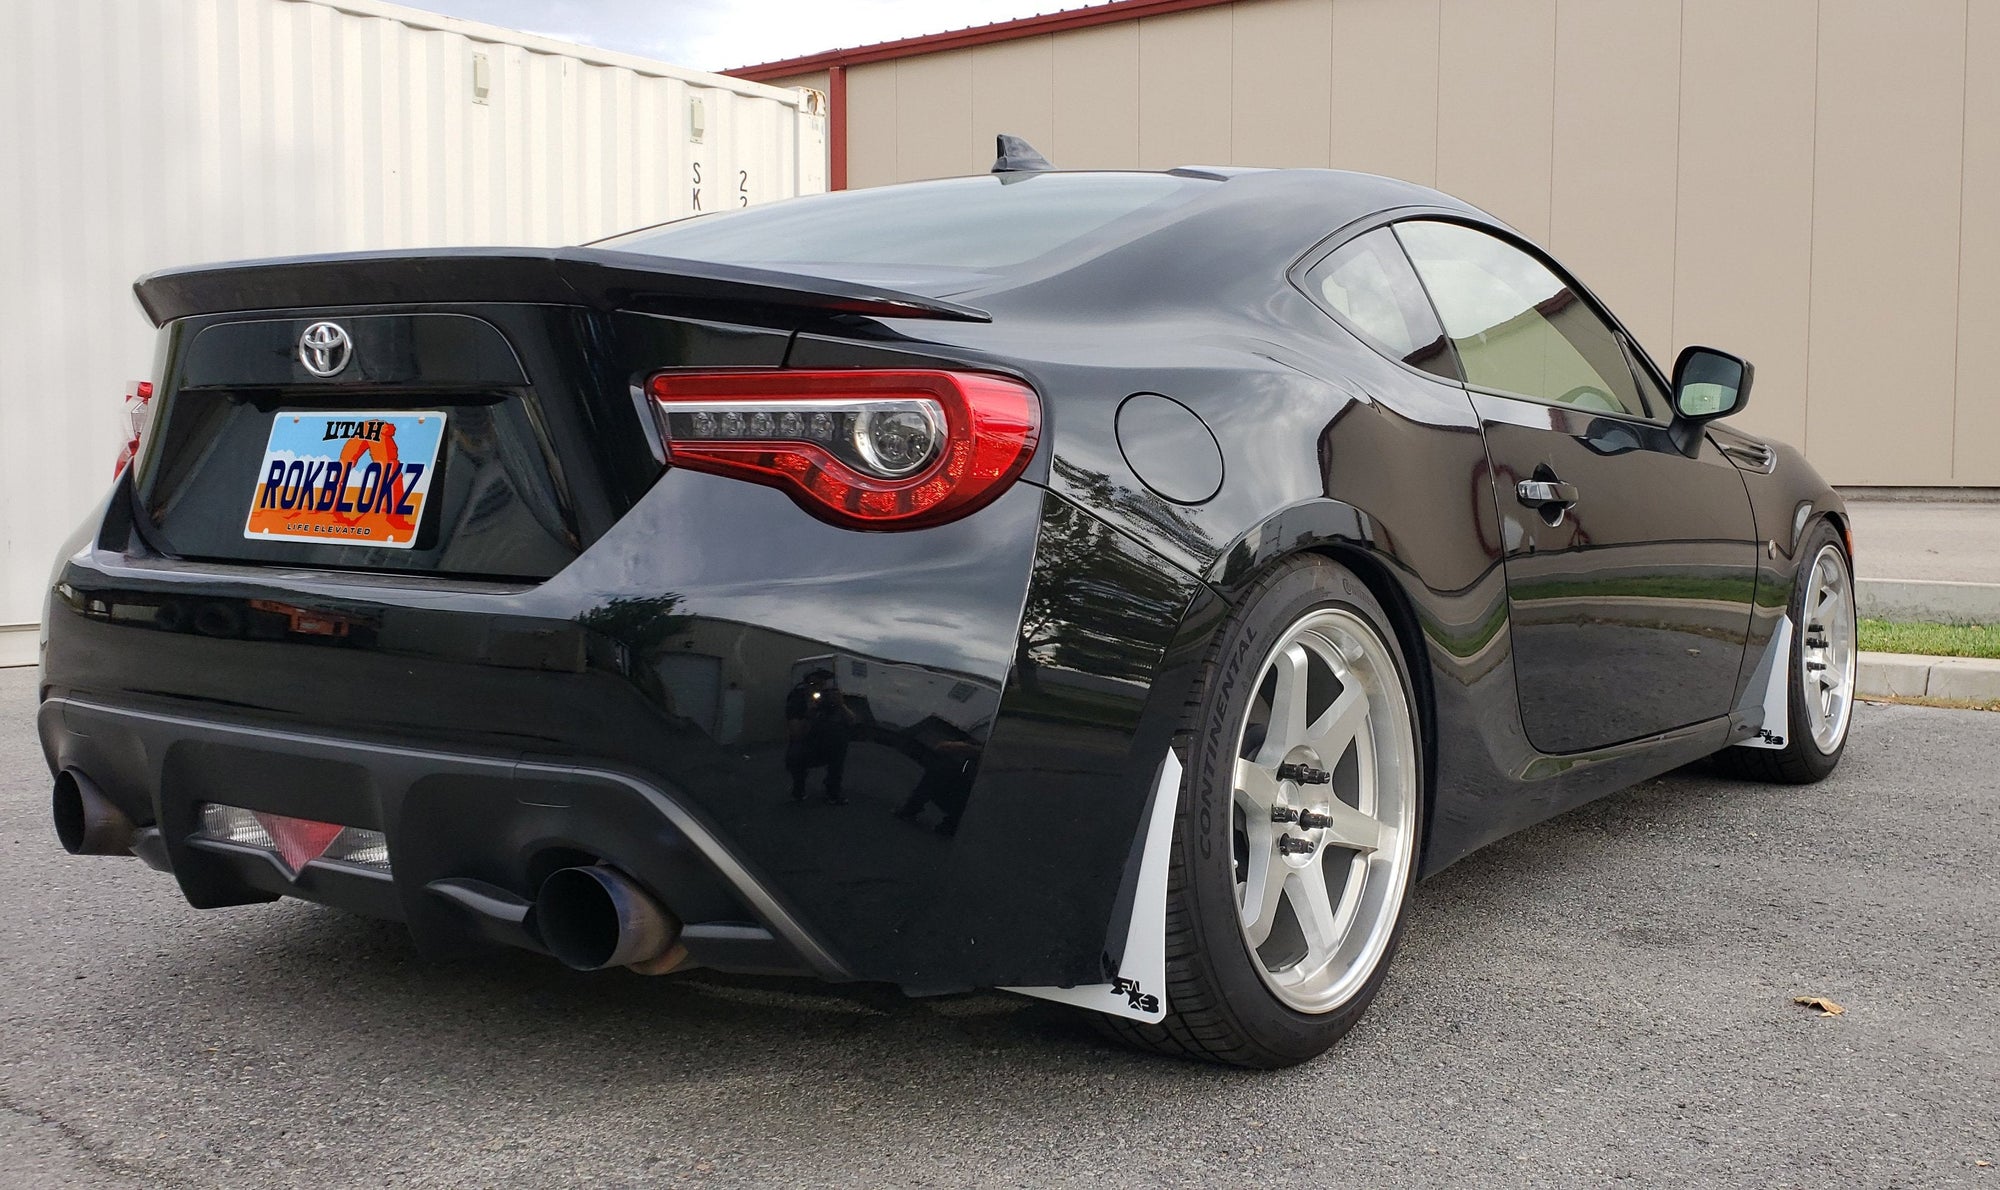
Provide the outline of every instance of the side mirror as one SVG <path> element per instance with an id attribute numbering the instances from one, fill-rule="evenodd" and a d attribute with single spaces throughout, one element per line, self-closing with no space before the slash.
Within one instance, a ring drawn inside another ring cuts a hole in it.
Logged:
<path id="1" fill-rule="evenodd" d="M 1708 347 L 1690 346 L 1681 351 L 1676 363 L 1673 379 L 1675 411 L 1679 419 L 1693 423 L 1700 423 L 1737 413 L 1747 404 L 1754 373 L 1753 365 L 1740 357 Z"/>

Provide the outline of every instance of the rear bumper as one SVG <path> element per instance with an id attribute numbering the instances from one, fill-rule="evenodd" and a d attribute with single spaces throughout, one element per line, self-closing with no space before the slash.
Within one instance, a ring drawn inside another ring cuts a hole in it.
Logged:
<path id="1" fill-rule="evenodd" d="M 76 767 L 141 827 L 152 827 L 189 901 L 204 908 L 291 895 L 406 922 L 420 943 L 435 947 L 478 935 L 532 946 L 532 931 L 495 923 L 436 886 L 453 880 L 527 899 L 551 869 L 601 859 L 629 872 L 683 921 L 691 959 L 713 967 L 893 982 L 917 992 L 997 985 L 1056 986 L 1095 982 L 1124 934 L 1140 819 L 1193 663 L 1170 646 L 1207 589 L 1062 500 L 1024 483 L 967 520 L 908 534 L 852 534 L 804 517 L 779 493 L 694 473 L 672 473 L 571 567 L 540 584 L 507 586 L 208 564 L 160 558 L 117 530 L 116 499 L 102 535 L 58 566 L 48 613 L 40 735 L 52 768 Z M 312 864 L 293 877 L 266 856 L 196 839 L 204 801 L 383 831 L 392 853 L 389 877 Z M 845 754 L 845 807 L 792 800 L 789 762 L 808 760 L 813 796 L 831 771 L 823 758 L 787 749 L 786 697 L 809 668 L 834 669 L 854 713 Z M 892 816 L 914 803 L 918 824 Z"/>
<path id="2" fill-rule="evenodd" d="M 458 891 L 470 882 L 527 897 L 565 854 L 606 861 L 666 895 L 689 924 L 680 937 L 695 962 L 727 969 L 853 978 L 848 970 L 687 806 L 687 796 L 638 776 L 605 769 L 330 736 L 109 704 L 80 697 L 52 697 L 41 704 L 37 726 L 52 767 L 89 773 L 128 816 L 155 828 L 172 871 L 192 905 L 214 907 L 292 896 L 406 923 L 420 942 L 436 949 L 477 934 L 539 950 L 531 924 L 519 936 L 507 937 L 499 918 L 473 911 Z M 200 837 L 200 806 L 209 801 L 383 831 L 390 840 L 390 874 L 319 860 L 292 873 L 267 852 Z"/>

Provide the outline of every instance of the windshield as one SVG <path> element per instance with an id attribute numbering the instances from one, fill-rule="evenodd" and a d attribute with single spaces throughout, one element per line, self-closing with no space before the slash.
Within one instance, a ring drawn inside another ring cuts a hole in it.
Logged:
<path id="1" fill-rule="evenodd" d="M 1147 173 L 1045 173 L 961 178 L 803 197 L 751 208 L 700 215 L 598 241 L 594 246 L 708 262 L 814 271 L 816 265 L 993 271 L 1020 265 L 1062 250 L 1079 250 L 1106 229 L 1177 207 L 1215 184 L 1211 181 Z"/>

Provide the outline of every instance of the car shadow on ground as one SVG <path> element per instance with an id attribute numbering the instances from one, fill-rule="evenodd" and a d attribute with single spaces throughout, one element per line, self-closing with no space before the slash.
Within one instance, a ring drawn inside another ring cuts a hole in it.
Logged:
<path id="1" fill-rule="evenodd" d="M 353 1073 L 421 1049 L 437 1074 L 505 1086 L 531 1082 L 552 1093 L 573 1078 L 601 1091 L 610 1083 L 654 1084 L 667 1072 L 690 1070 L 782 1079 L 812 1050 L 816 1064 L 899 1065 L 958 1071 L 968 1087 L 976 1086 L 986 1055 L 1005 1050 L 1012 1066 L 1024 1059 L 1050 1071 L 1087 1067 L 1099 1073 L 1161 1068 L 1159 1060 L 1127 1052 L 1103 1039 L 1080 1012 L 1001 993 L 983 992 L 918 1000 L 882 985 L 839 985 L 698 971 L 654 979 L 620 971 L 578 974 L 540 956 L 492 947 L 441 960 L 419 956 L 402 927 L 296 901 L 230 910 L 228 928 L 203 930 L 207 945 L 196 951 L 170 944 L 134 958 L 127 973 L 141 986 L 174 988 L 178 1002 L 204 1012 L 152 1015 L 141 1045 L 228 1051 L 226 1021 L 259 1018 L 297 1040 L 297 1053 L 261 1055 L 301 1063 L 330 1037 L 361 1056 Z M 1555 879 L 1572 888 L 1596 864 L 1618 862 L 1619 837 L 1637 829 L 1670 832 L 1700 821 L 1724 795 L 1678 774 L 1600 801 L 1478 852 L 1418 888 L 1404 957 L 1478 939 L 1490 905 L 1532 912 L 1538 895 L 1562 896 Z M 1359 1032 L 1394 1016 L 1397 1002 L 1421 996 L 1425 971 L 1409 972 L 1407 961 L 1392 972 L 1380 1001 Z M 1185 1063 L 1180 1069 L 1194 1078 L 1232 1078 L 1227 1072 Z M 87 996 L 129 995 L 129 988 L 92 985 Z"/>

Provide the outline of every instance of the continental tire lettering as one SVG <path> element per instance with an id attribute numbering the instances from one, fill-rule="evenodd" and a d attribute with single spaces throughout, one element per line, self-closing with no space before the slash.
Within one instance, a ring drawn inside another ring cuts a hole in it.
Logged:
<path id="1" fill-rule="evenodd" d="M 1220 716 L 1211 715 L 1205 740 L 1197 818 L 1200 853 L 1205 860 L 1213 853 L 1213 836 L 1212 827 L 1215 817 L 1215 777 L 1222 755 L 1224 727 L 1228 719 L 1227 709 L 1231 704 L 1231 695 L 1239 677 L 1243 660 L 1256 640 L 1254 631 L 1246 629 L 1237 647 L 1224 666 L 1221 680 L 1216 690 L 1214 706 L 1223 712 Z M 1227 771 L 1233 774 L 1233 756 Z"/>

